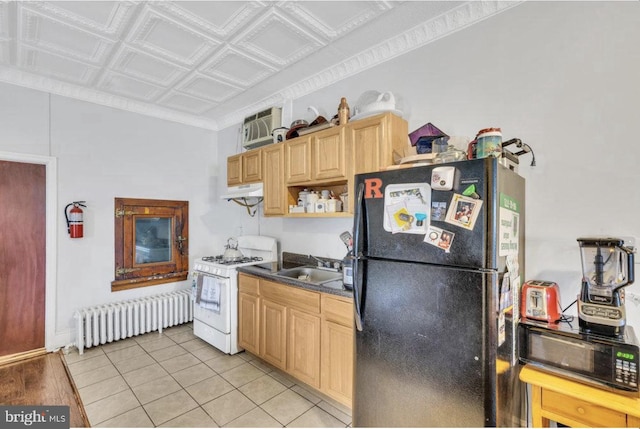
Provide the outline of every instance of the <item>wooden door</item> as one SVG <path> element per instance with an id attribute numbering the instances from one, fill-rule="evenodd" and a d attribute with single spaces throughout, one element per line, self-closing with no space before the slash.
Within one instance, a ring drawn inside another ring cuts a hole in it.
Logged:
<path id="1" fill-rule="evenodd" d="M 260 343 L 260 355 L 264 360 L 281 369 L 286 371 L 286 307 L 262 298 L 260 304 L 260 320 L 261 318 L 259 339 Z"/>
<path id="2" fill-rule="evenodd" d="M 320 317 L 302 312 L 295 309 L 289 309 L 288 318 L 288 346 L 287 369 L 289 373 L 306 383 L 314 387 L 320 388 Z"/>
<path id="3" fill-rule="evenodd" d="M 286 181 L 288 184 L 293 183 L 297 183 L 310 181 L 312 177 L 311 160 L 311 147 L 309 138 L 298 138 L 285 142 Z"/>
<path id="4" fill-rule="evenodd" d="M 238 340 L 239 346 L 256 355 L 259 355 L 259 297 L 241 292 L 239 294 L 239 313 Z"/>
<path id="5" fill-rule="evenodd" d="M 322 294 L 322 307 L 324 320 L 322 325 L 321 358 L 321 387 L 323 392 L 347 406 L 352 407 L 354 339 L 353 314 L 353 303 L 351 299 Z"/>
<path id="6" fill-rule="evenodd" d="M 381 155 L 383 140 L 383 123 L 379 117 L 375 117 L 352 122 L 349 126 L 349 134 L 353 157 L 354 174 L 365 173 L 379 171 L 381 166 Z"/>
<path id="7" fill-rule="evenodd" d="M 353 345 L 354 337 L 353 328 L 327 321 L 323 323 L 322 332 L 322 390 L 331 397 L 350 407 L 352 406 L 353 352 Z"/>
<path id="8" fill-rule="evenodd" d="M 344 127 L 338 127 L 336 130 L 332 129 L 312 135 L 312 150 L 313 180 L 330 179 L 346 179 L 346 149 Z"/>
<path id="9" fill-rule="evenodd" d="M 279 143 L 267 147 L 263 149 L 264 175 L 264 215 L 284 215 L 286 212 L 286 207 L 287 203 L 285 195 L 286 190 L 284 180 L 284 143 Z"/>
<path id="10" fill-rule="evenodd" d="M 45 318 L 46 206 L 46 165 L 4 161 L 0 161 L 0 333 L 0 356 L 13 355 L 45 347 Z"/>
<path id="11" fill-rule="evenodd" d="M 227 158 L 227 185 L 230 186 L 240 185 L 242 182 L 242 155 L 238 154 Z"/>
<path id="12" fill-rule="evenodd" d="M 263 177 L 262 168 L 262 149 L 255 149 L 242 154 L 242 183 L 250 183 L 261 182 Z"/>

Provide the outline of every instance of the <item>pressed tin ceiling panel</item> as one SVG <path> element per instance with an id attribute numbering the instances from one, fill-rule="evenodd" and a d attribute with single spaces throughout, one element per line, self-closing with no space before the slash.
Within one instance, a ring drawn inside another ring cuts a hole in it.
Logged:
<path id="1" fill-rule="evenodd" d="M 372 66 L 389 60 L 517 5 L 519 1 L 178 1 L 0 1 L 0 81 L 14 84 L 210 129 L 218 129 L 241 121 L 244 116 L 321 89 Z"/>

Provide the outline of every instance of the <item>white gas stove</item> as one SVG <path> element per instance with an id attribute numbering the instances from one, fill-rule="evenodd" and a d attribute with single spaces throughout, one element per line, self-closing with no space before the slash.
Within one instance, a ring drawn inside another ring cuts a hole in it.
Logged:
<path id="1" fill-rule="evenodd" d="M 194 334 L 224 352 L 232 355 L 242 350 L 238 345 L 238 279 L 237 268 L 252 265 L 261 265 L 276 270 L 278 261 L 277 242 L 275 238 L 262 236 L 242 236 L 237 238 L 239 250 L 243 256 L 226 260 L 223 255 L 213 256 L 207 256 L 197 259 L 194 263 L 192 274 L 195 305 L 194 306 Z"/>

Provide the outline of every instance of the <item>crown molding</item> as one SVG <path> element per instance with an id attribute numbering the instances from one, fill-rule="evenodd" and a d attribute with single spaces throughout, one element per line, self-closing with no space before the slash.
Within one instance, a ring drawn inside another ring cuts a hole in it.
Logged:
<path id="1" fill-rule="evenodd" d="M 35 75 L 25 71 L 20 71 L 0 66 L 0 81 L 16 85 L 88 102 L 166 120 L 211 130 L 218 130 L 218 126 L 216 121 L 192 115 L 185 114 L 158 106 L 136 101 L 70 84 Z"/>
<path id="2" fill-rule="evenodd" d="M 321 71 L 243 109 L 217 119 L 218 126 L 222 129 L 240 122 L 249 114 L 277 105 L 281 105 L 285 100 L 296 99 L 314 92 L 380 64 L 428 44 L 523 3 L 525 1 L 496 1 L 473 1 L 467 2 L 433 19 L 412 28 L 402 33 Z"/>

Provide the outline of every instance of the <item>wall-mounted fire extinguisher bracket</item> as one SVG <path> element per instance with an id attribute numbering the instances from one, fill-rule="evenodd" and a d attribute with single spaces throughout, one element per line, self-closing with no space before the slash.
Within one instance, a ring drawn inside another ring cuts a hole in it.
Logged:
<path id="1" fill-rule="evenodd" d="M 83 210 L 79 207 L 85 207 L 86 209 L 85 201 L 74 201 L 66 206 L 64 212 L 70 238 L 83 238 Z"/>

